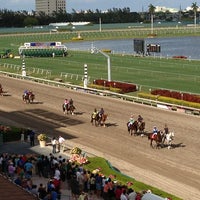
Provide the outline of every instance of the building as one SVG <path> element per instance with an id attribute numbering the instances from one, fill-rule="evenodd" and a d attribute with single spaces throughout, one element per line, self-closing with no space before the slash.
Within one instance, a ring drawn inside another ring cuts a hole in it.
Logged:
<path id="1" fill-rule="evenodd" d="M 43 12 L 47 15 L 51 15 L 54 12 L 59 12 L 61 11 L 66 12 L 66 0 L 35 0 L 36 13 Z"/>

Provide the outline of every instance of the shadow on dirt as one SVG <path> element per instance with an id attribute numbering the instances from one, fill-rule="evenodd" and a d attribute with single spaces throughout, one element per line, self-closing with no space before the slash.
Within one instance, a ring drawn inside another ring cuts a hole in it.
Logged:
<path id="1" fill-rule="evenodd" d="M 106 127 L 114 127 L 118 126 L 117 123 L 106 123 Z"/>

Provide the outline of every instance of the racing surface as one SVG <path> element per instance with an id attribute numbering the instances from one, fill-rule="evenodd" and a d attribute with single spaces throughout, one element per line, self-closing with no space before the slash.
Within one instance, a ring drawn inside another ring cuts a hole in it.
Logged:
<path id="1" fill-rule="evenodd" d="M 21 127 L 28 127 L 40 132 L 45 132 L 51 136 L 57 136 L 61 135 L 68 139 L 69 143 L 76 145 L 82 148 L 86 151 L 105 158 L 109 160 L 111 164 L 122 172 L 133 177 L 137 180 L 156 187 L 173 194 L 185 200 L 200 200 L 200 150 L 199 146 L 200 140 L 200 117 L 172 111 L 151 107 L 108 97 L 93 95 L 95 94 L 88 94 L 83 91 L 79 91 L 45 85 L 33 82 L 6 77 L 0 75 L 0 81 L 4 91 L 11 95 L 4 96 L 0 96 L 0 122 Z M 146 122 L 146 132 L 151 132 L 155 125 L 159 130 L 164 128 L 166 122 L 170 131 L 174 131 L 175 135 L 173 143 L 173 149 L 161 148 L 163 149 L 154 149 L 150 147 L 150 142 L 147 137 L 135 136 L 130 136 L 127 130 L 126 124 L 132 113 L 135 119 L 140 113 Z M 99 109 L 103 107 L 108 117 L 105 128 L 92 126 L 90 122 L 90 118 L 91 114 L 95 108 Z M 65 98 L 73 98 L 76 109 L 76 115 L 64 115 L 61 107 Z M 33 104 L 25 104 L 22 100 L 22 94 L 25 89 L 29 89 L 35 94 L 36 98 Z"/>

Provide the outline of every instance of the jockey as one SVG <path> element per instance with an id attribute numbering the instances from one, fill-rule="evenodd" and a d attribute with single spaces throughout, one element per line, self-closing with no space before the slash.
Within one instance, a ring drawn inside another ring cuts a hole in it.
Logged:
<path id="1" fill-rule="evenodd" d="M 154 125 L 153 132 L 152 138 L 153 138 L 157 135 L 158 131 L 157 127 L 155 126 Z"/>
<path id="2" fill-rule="evenodd" d="M 97 113 L 98 113 L 96 108 L 95 108 L 92 114 L 92 118 L 94 119 L 96 117 Z"/>
<path id="3" fill-rule="evenodd" d="M 68 109 L 69 101 L 70 100 L 66 99 L 64 101 L 64 105 L 65 109 Z"/>
<path id="4" fill-rule="evenodd" d="M 68 99 L 65 99 L 64 101 L 64 105 L 68 105 L 69 103 Z"/>
<path id="5" fill-rule="evenodd" d="M 143 120 L 142 116 L 140 115 L 138 115 L 138 121 L 137 119 L 139 126 L 142 124 Z"/>
<path id="6" fill-rule="evenodd" d="M 26 89 L 24 92 L 24 96 L 27 96 L 29 93 L 30 92 Z"/>
<path id="7" fill-rule="evenodd" d="M 98 113 L 100 118 L 102 118 L 102 116 L 104 113 L 104 109 L 102 107 Z"/>
<path id="8" fill-rule="evenodd" d="M 128 122 L 128 123 L 129 128 L 132 124 L 133 126 L 134 121 L 133 116 L 132 114 Z"/>
<path id="9" fill-rule="evenodd" d="M 69 102 L 70 107 L 72 104 L 73 106 L 73 101 L 70 97 Z"/>

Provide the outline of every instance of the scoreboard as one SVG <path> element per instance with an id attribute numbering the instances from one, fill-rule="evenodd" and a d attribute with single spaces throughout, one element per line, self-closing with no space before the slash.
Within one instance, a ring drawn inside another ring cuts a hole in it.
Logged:
<path id="1" fill-rule="evenodd" d="M 161 46 L 158 44 L 147 44 L 146 47 L 146 51 L 149 52 L 153 52 L 160 53 L 161 51 Z"/>
<path id="2" fill-rule="evenodd" d="M 133 43 L 134 41 L 134 51 L 138 53 L 144 53 L 144 39 L 134 39 Z"/>

